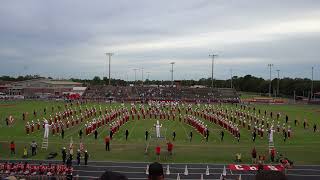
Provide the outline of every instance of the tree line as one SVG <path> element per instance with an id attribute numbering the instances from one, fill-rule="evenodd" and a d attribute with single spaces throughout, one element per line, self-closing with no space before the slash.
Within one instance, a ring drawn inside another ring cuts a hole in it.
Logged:
<path id="1" fill-rule="evenodd" d="M 251 92 L 263 94 L 267 94 L 269 91 L 269 87 L 270 81 L 268 80 L 250 75 L 247 75 L 242 77 L 234 76 L 233 75 L 231 84 L 231 79 L 223 80 L 218 80 L 214 79 L 213 84 L 215 88 L 231 88 L 231 86 L 238 91 Z M 276 94 L 279 96 L 293 96 L 295 90 L 296 96 L 301 96 L 310 97 L 311 86 L 312 82 L 311 79 L 305 78 L 290 78 L 286 77 L 279 80 L 279 94 L 277 91 L 278 79 L 276 78 L 272 79 L 271 84 L 272 87 L 271 92 L 274 96 Z M 159 85 L 167 86 L 171 85 L 171 81 L 167 80 L 151 80 L 147 79 L 143 82 L 140 80 L 135 82 L 133 81 L 125 81 L 121 79 L 111 79 L 111 85 L 116 86 L 127 86 L 131 84 L 134 85 L 142 85 L 142 83 L 145 85 Z M 92 79 L 78 79 L 72 78 L 68 80 L 82 83 L 85 85 L 107 85 L 110 80 L 106 77 L 101 78 L 98 76 L 96 76 Z M 202 85 L 207 87 L 211 87 L 211 78 L 202 78 L 198 80 L 181 80 L 174 82 L 179 84 L 182 86 L 187 86 Z M 27 75 L 25 76 L 14 77 L 6 76 L 1 76 L 0 80 L 5 81 L 20 81 L 34 79 L 43 78 L 38 75 Z M 313 81 L 313 92 L 320 92 L 320 81 Z M 53 79 L 50 76 L 49 79 Z"/>

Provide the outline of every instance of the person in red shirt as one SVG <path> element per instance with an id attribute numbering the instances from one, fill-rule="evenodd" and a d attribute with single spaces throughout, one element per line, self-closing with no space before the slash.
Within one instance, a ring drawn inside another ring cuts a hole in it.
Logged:
<path id="1" fill-rule="evenodd" d="M 173 148 L 173 144 L 169 141 L 167 144 L 167 148 L 169 156 L 170 155 L 172 155 Z"/>
<path id="2" fill-rule="evenodd" d="M 156 150 L 157 159 L 160 161 L 160 155 L 161 149 L 160 145 L 157 145 L 155 150 Z"/>
<path id="3" fill-rule="evenodd" d="M 14 154 L 15 154 L 15 145 L 14 141 L 11 141 L 10 145 L 11 155 Z"/>
<path id="4" fill-rule="evenodd" d="M 251 156 L 252 154 L 252 163 L 255 164 L 257 163 L 256 159 L 257 157 L 257 153 L 255 147 L 252 149 Z"/>
<path id="5" fill-rule="evenodd" d="M 110 137 L 108 136 L 106 136 L 105 139 L 106 151 L 110 151 Z"/>
<path id="6" fill-rule="evenodd" d="M 270 152 L 271 163 L 272 162 L 274 162 L 275 157 L 276 153 L 275 148 L 272 148 Z"/>

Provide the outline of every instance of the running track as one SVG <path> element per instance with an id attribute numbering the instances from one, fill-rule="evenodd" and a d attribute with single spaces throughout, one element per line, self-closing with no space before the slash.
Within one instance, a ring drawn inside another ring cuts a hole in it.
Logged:
<path id="1" fill-rule="evenodd" d="M 225 165 L 227 174 L 227 179 L 238 179 L 241 173 L 241 180 L 253 180 L 254 178 L 255 172 L 249 172 L 233 171 L 229 170 L 227 165 L 217 164 L 198 164 L 168 163 L 170 164 L 163 163 L 164 173 L 166 173 L 167 164 L 169 165 L 170 175 L 165 175 L 165 179 L 177 179 L 178 172 L 181 179 L 194 180 L 199 180 L 202 174 L 204 179 L 219 179 Z M 96 161 L 90 162 L 89 160 L 88 166 L 80 165 L 81 166 L 74 165 L 74 177 L 79 177 L 76 179 L 96 179 L 100 176 L 107 170 L 121 173 L 125 175 L 130 179 L 146 179 L 146 166 L 151 163 L 133 162 L 112 162 Z M 289 180 L 301 180 L 305 179 L 312 180 L 320 179 L 320 165 L 300 165 L 288 170 L 287 172 L 287 176 Z M 46 163 L 60 163 L 60 161 L 51 161 L 29 160 L 29 162 L 33 164 Z M 184 174 L 185 168 L 186 164 L 188 168 L 188 174 L 186 177 Z M 207 166 L 209 167 L 210 176 L 205 175 Z M 0 162 L 4 162 L 3 160 Z"/>

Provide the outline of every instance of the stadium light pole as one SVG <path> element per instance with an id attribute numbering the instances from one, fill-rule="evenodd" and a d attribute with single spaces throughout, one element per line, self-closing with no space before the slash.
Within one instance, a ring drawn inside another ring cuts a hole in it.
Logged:
<path id="1" fill-rule="evenodd" d="M 172 67 L 171 72 L 171 85 L 173 88 L 173 66 L 175 63 L 176 62 L 172 62 L 170 63 Z"/>
<path id="2" fill-rule="evenodd" d="M 134 72 L 135 81 L 134 81 L 136 85 L 136 71 L 139 69 L 135 68 L 134 69 L 133 68 Z"/>
<path id="3" fill-rule="evenodd" d="M 271 71 L 273 64 L 268 64 L 268 65 L 270 72 L 270 78 L 269 91 L 269 97 L 271 97 L 271 81 L 272 83 L 271 78 Z"/>
<path id="4" fill-rule="evenodd" d="M 143 72 L 144 68 L 141 68 L 142 74 L 142 85 L 143 87 L 144 75 L 143 77 Z"/>
<path id="5" fill-rule="evenodd" d="M 279 69 L 275 71 L 277 71 L 277 94 L 275 95 L 279 96 L 279 82 L 280 84 L 279 74 L 280 70 Z"/>
<path id="6" fill-rule="evenodd" d="M 214 63 L 214 58 L 219 55 L 215 54 L 209 54 L 209 57 L 213 58 L 212 59 L 212 66 L 211 79 L 211 86 L 213 92 L 213 77 Z"/>
<path id="7" fill-rule="evenodd" d="M 314 67 L 312 67 L 312 73 L 311 86 L 311 91 L 310 95 L 311 93 L 310 98 L 311 100 L 313 97 L 313 85 L 314 81 L 313 83 L 314 79 L 313 81 L 314 76 L 313 78 Z"/>
<path id="8" fill-rule="evenodd" d="M 115 53 L 105 53 L 109 58 L 109 85 L 111 85 L 111 56 Z"/>

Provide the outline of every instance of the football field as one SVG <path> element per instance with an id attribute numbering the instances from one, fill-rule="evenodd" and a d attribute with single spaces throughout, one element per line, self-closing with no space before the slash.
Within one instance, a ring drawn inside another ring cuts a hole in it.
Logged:
<path id="1" fill-rule="evenodd" d="M 135 162 L 151 162 L 157 160 L 154 150 L 158 143 L 162 148 L 162 152 L 166 152 L 166 143 L 168 140 L 172 141 L 172 132 L 176 132 L 176 138 L 173 142 L 174 146 L 174 153 L 172 157 L 166 157 L 165 153 L 161 154 L 160 161 L 164 163 L 181 163 L 185 162 L 194 163 L 234 163 L 236 153 L 241 153 L 243 163 L 251 163 L 251 150 L 255 146 L 258 154 L 268 155 L 268 139 L 266 134 L 263 139 L 258 137 L 256 142 L 252 142 L 251 132 L 244 128 L 240 129 L 241 135 L 240 142 L 225 130 L 224 142 L 220 140 L 221 127 L 209 121 L 200 118 L 208 127 L 210 134 L 208 142 L 194 128 L 179 120 L 161 120 L 162 128 L 161 133 L 165 138 L 161 140 L 157 140 L 152 138 L 147 141 L 145 139 L 145 130 L 149 131 L 151 135 L 154 135 L 154 126 L 156 120 L 147 116 L 146 119 L 132 120 L 130 115 L 130 120 L 120 128 L 111 141 L 111 151 L 105 151 L 104 137 L 108 135 L 110 127 L 106 125 L 98 129 L 98 139 L 95 140 L 93 134 L 87 136 L 83 135 L 83 142 L 90 155 L 89 160 L 102 161 Z M 22 112 L 28 112 L 28 121 L 46 118 L 52 113 L 50 108 L 55 107 L 54 115 L 57 110 L 57 106 L 65 107 L 63 102 L 45 101 L 2 101 L 0 104 L 0 116 L 1 120 L 0 127 L 0 153 L 1 159 L 21 159 L 24 145 L 29 148 L 31 142 L 34 140 L 38 143 L 38 154 L 28 158 L 33 159 L 44 160 L 50 152 L 57 152 L 58 156 L 54 159 L 61 160 L 60 152 L 62 147 L 69 147 L 70 139 L 72 139 L 77 150 L 80 142 L 78 133 L 81 128 L 84 132 L 84 122 L 66 130 L 64 140 L 58 135 L 53 136 L 49 134 L 49 145 L 48 150 L 41 150 L 41 145 L 43 133 L 42 126 L 40 131 L 26 135 L 25 127 L 25 123 L 22 119 Z M 261 109 L 262 113 L 271 111 L 275 114 L 280 112 L 282 115 L 279 121 L 284 122 L 285 115 L 288 115 L 293 134 L 285 143 L 283 139 L 282 133 L 275 133 L 274 141 L 277 151 L 290 159 L 296 164 L 306 165 L 320 164 L 320 158 L 319 154 L 320 144 L 320 135 L 319 131 L 313 133 L 313 123 L 319 124 L 320 110 L 319 106 L 305 105 L 255 105 L 256 109 Z M 81 108 L 90 107 L 113 109 L 119 108 L 122 105 L 118 103 L 88 103 Z M 16 155 L 10 155 L 9 144 L 12 141 L 16 142 Z M 15 118 L 13 125 L 9 127 L 6 127 L 5 118 L 11 115 Z M 308 121 L 309 127 L 304 129 L 302 123 L 305 117 Z M 225 109 L 236 108 L 234 105 L 224 105 L 218 107 Z M 125 139 L 125 131 L 129 130 L 129 136 L 127 142 Z M 38 113 L 37 118 L 32 117 L 34 109 Z M 299 120 L 299 124 L 295 127 L 294 122 L 295 117 Z M 193 138 L 190 143 L 189 134 L 192 130 Z M 47 106 L 47 111 L 46 116 L 42 111 Z M 201 104 L 198 109 L 204 108 L 206 106 Z M 126 108 L 130 109 L 130 104 L 125 104 Z M 91 118 L 84 120 L 87 121 L 93 119 Z M 185 112 L 181 112 L 183 117 Z"/>

